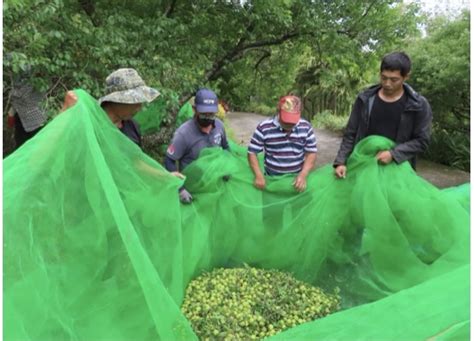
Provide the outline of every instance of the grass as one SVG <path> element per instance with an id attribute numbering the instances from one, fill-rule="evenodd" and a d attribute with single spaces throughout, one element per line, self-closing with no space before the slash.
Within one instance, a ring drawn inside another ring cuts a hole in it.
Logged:
<path id="1" fill-rule="evenodd" d="M 435 125 L 432 131 L 431 140 L 427 151 L 423 155 L 423 157 L 429 160 L 456 168 L 465 171 L 470 172 L 470 142 L 469 135 L 446 130 L 440 127 Z"/>
<path id="2" fill-rule="evenodd" d="M 267 116 L 272 116 L 276 114 L 276 105 L 275 107 L 271 107 L 265 104 L 258 104 L 251 102 L 245 109 L 246 112 L 251 112 Z"/>
<path id="3" fill-rule="evenodd" d="M 346 127 L 349 116 L 337 116 L 326 110 L 322 112 L 316 114 L 311 120 L 312 125 L 317 128 L 326 129 L 335 132 L 342 133 Z"/>
<path id="4" fill-rule="evenodd" d="M 235 133 L 231 127 L 230 126 L 228 119 L 225 117 L 223 120 L 225 130 L 227 138 L 227 140 L 231 140 L 236 141 Z"/>

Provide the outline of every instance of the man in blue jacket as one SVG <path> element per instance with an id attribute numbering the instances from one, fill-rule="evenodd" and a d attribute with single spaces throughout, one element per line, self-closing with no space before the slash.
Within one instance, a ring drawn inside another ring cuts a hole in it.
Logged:
<path id="1" fill-rule="evenodd" d="M 359 94 L 354 104 L 339 151 L 334 162 L 335 174 L 337 178 L 345 178 L 347 171 L 346 163 L 356 144 L 362 139 L 370 135 L 380 135 L 393 140 L 396 144 L 392 149 L 381 151 L 375 156 L 379 163 L 388 164 L 392 162 L 401 163 L 408 160 L 414 169 L 416 165 L 416 156 L 427 149 L 431 132 L 432 113 L 429 103 L 425 98 L 414 91 L 405 81 L 408 80 L 411 68 L 411 62 L 409 56 L 403 52 L 394 52 L 385 56 L 382 60 L 380 70 L 380 84 L 372 86 Z"/>

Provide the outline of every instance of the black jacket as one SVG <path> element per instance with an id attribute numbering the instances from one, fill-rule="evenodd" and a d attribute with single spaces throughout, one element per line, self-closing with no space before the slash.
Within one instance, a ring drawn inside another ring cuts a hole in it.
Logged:
<path id="1" fill-rule="evenodd" d="M 393 158 L 396 163 L 400 163 L 408 160 L 415 169 L 417 154 L 426 150 L 428 146 L 431 132 L 432 113 L 431 108 L 427 100 L 422 96 L 417 93 L 408 85 L 404 84 L 404 88 L 407 98 L 404 112 L 402 113 L 396 139 L 396 146 L 390 150 Z M 368 136 L 370 113 L 375 97 L 381 86 L 376 85 L 367 89 L 359 94 L 353 106 L 352 110 L 343 138 L 341 145 L 336 158 L 334 162 L 334 166 L 341 165 L 345 165 L 356 144 L 362 139 Z"/>

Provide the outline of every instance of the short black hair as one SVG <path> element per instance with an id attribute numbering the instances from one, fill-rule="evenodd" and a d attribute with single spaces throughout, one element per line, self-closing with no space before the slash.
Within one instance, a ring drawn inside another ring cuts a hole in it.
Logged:
<path id="1" fill-rule="evenodd" d="M 383 72 L 384 70 L 395 71 L 399 70 L 401 75 L 404 77 L 410 73 L 411 69 L 411 61 L 409 57 L 406 53 L 402 52 L 392 52 L 392 53 L 385 55 L 382 60 L 380 68 L 380 72 Z"/>

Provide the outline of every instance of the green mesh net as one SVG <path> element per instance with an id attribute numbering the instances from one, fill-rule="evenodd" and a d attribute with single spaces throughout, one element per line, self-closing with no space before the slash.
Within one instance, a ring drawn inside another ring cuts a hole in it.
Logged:
<path id="1" fill-rule="evenodd" d="M 253 176 L 247 164 L 245 148 L 231 144 L 232 152 L 215 149 L 204 150 L 199 159 L 187 168 L 185 185 L 195 198 L 193 205 L 181 205 L 177 194 L 182 182 L 165 171 L 163 167 L 146 155 L 114 126 L 102 110 L 87 93 L 77 89 L 79 100 L 75 106 L 57 117 L 42 131 L 4 161 L 4 340 L 195 340 L 196 336 L 180 310 L 186 286 L 195 277 L 216 267 L 238 267 L 245 263 L 255 267 L 288 271 L 300 280 L 331 290 L 340 287 L 343 310 L 325 318 L 301 325 L 276 335 L 272 339 L 343 340 L 456 340 L 469 339 L 469 185 L 441 191 L 417 176 L 408 164 L 379 166 L 373 156 L 378 150 L 389 148 L 393 142 L 380 137 L 367 138 L 359 143 L 349 161 L 347 179 L 335 180 L 330 164 L 310 174 L 307 191 L 297 194 L 292 186 L 293 176 L 267 177 L 267 189 L 262 192 L 253 187 Z"/>
<path id="2" fill-rule="evenodd" d="M 178 112 L 176 123 L 176 126 L 180 126 L 183 123 L 189 119 L 193 117 L 194 114 L 191 103 L 190 102 L 186 102 L 180 109 Z"/>
<path id="3" fill-rule="evenodd" d="M 158 131 L 163 121 L 167 115 L 167 104 L 165 98 L 160 97 L 154 101 L 150 104 L 143 108 L 135 117 L 140 126 L 142 133 L 152 133 Z M 193 116 L 193 112 L 191 104 L 187 101 L 180 109 L 177 115 L 176 126 L 180 125 Z"/>
<path id="4" fill-rule="evenodd" d="M 155 132 L 158 130 L 163 120 L 166 116 L 166 101 L 162 97 L 158 97 L 155 101 L 143 107 L 141 111 L 135 116 L 135 120 L 139 123 L 141 132 L 145 134 Z"/>

